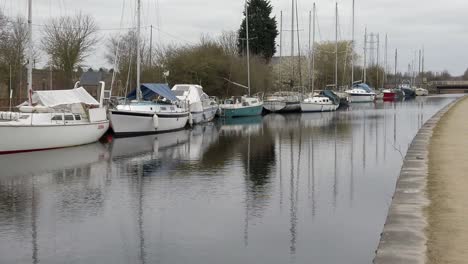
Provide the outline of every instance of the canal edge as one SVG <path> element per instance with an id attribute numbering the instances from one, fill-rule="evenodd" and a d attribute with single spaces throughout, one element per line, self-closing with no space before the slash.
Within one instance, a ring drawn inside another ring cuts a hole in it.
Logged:
<path id="1" fill-rule="evenodd" d="M 463 96 L 450 103 L 438 112 L 425 123 L 417 133 L 409 147 L 403 163 L 392 200 L 376 252 L 373 263 L 378 264 L 403 263 L 407 264 L 418 263 L 426 263 L 427 243 L 426 229 L 428 225 L 428 221 L 425 210 L 430 203 L 427 191 L 428 172 L 429 146 L 434 129 L 443 116 L 456 104 L 468 96 Z"/>

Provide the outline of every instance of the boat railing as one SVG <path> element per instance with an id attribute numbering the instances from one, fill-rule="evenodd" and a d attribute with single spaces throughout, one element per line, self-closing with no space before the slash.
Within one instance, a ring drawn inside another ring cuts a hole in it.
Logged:
<path id="1" fill-rule="evenodd" d="M 264 95 L 266 95 L 262 92 L 259 92 L 253 95 L 253 96 L 257 97 L 261 100 L 263 101 L 264 99 Z"/>

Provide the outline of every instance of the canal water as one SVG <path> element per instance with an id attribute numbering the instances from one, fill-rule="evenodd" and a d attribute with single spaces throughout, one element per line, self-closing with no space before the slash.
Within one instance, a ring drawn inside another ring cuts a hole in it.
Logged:
<path id="1" fill-rule="evenodd" d="M 277 264 L 292 263 L 371 263 L 379 240 L 404 155 L 415 134 L 427 119 L 453 100 L 457 96 L 440 96 L 395 103 L 357 104 L 337 113 L 273 114 L 261 117 L 221 121 L 173 133 L 122 139 L 109 138 L 107 142 L 72 148 L 0 157 L 0 263 L 162 263 L 166 264 L 253 263 Z"/>

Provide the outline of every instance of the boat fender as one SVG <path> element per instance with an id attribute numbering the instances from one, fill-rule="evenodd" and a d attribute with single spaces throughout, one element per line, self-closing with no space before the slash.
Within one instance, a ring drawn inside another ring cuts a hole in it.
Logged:
<path id="1" fill-rule="evenodd" d="M 193 118 L 191 113 L 189 113 L 189 125 L 192 126 L 193 124 Z"/>
<path id="2" fill-rule="evenodd" d="M 159 119 L 156 113 L 155 115 L 154 113 L 153 118 L 153 125 L 155 129 L 157 129 L 159 125 Z"/>

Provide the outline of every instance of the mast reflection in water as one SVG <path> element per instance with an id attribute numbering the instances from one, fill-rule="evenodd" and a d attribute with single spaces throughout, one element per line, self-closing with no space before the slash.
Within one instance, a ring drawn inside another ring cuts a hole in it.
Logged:
<path id="1" fill-rule="evenodd" d="M 350 109 L 333 113 L 294 114 L 224 120 L 178 132 L 140 137 L 114 139 L 110 142 L 57 150 L 5 156 L 0 156 L 0 263 L 277 263 L 371 263 L 385 219 L 405 152 L 415 134 L 425 121 L 456 97 L 427 97 L 405 102 L 352 105 Z"/>

